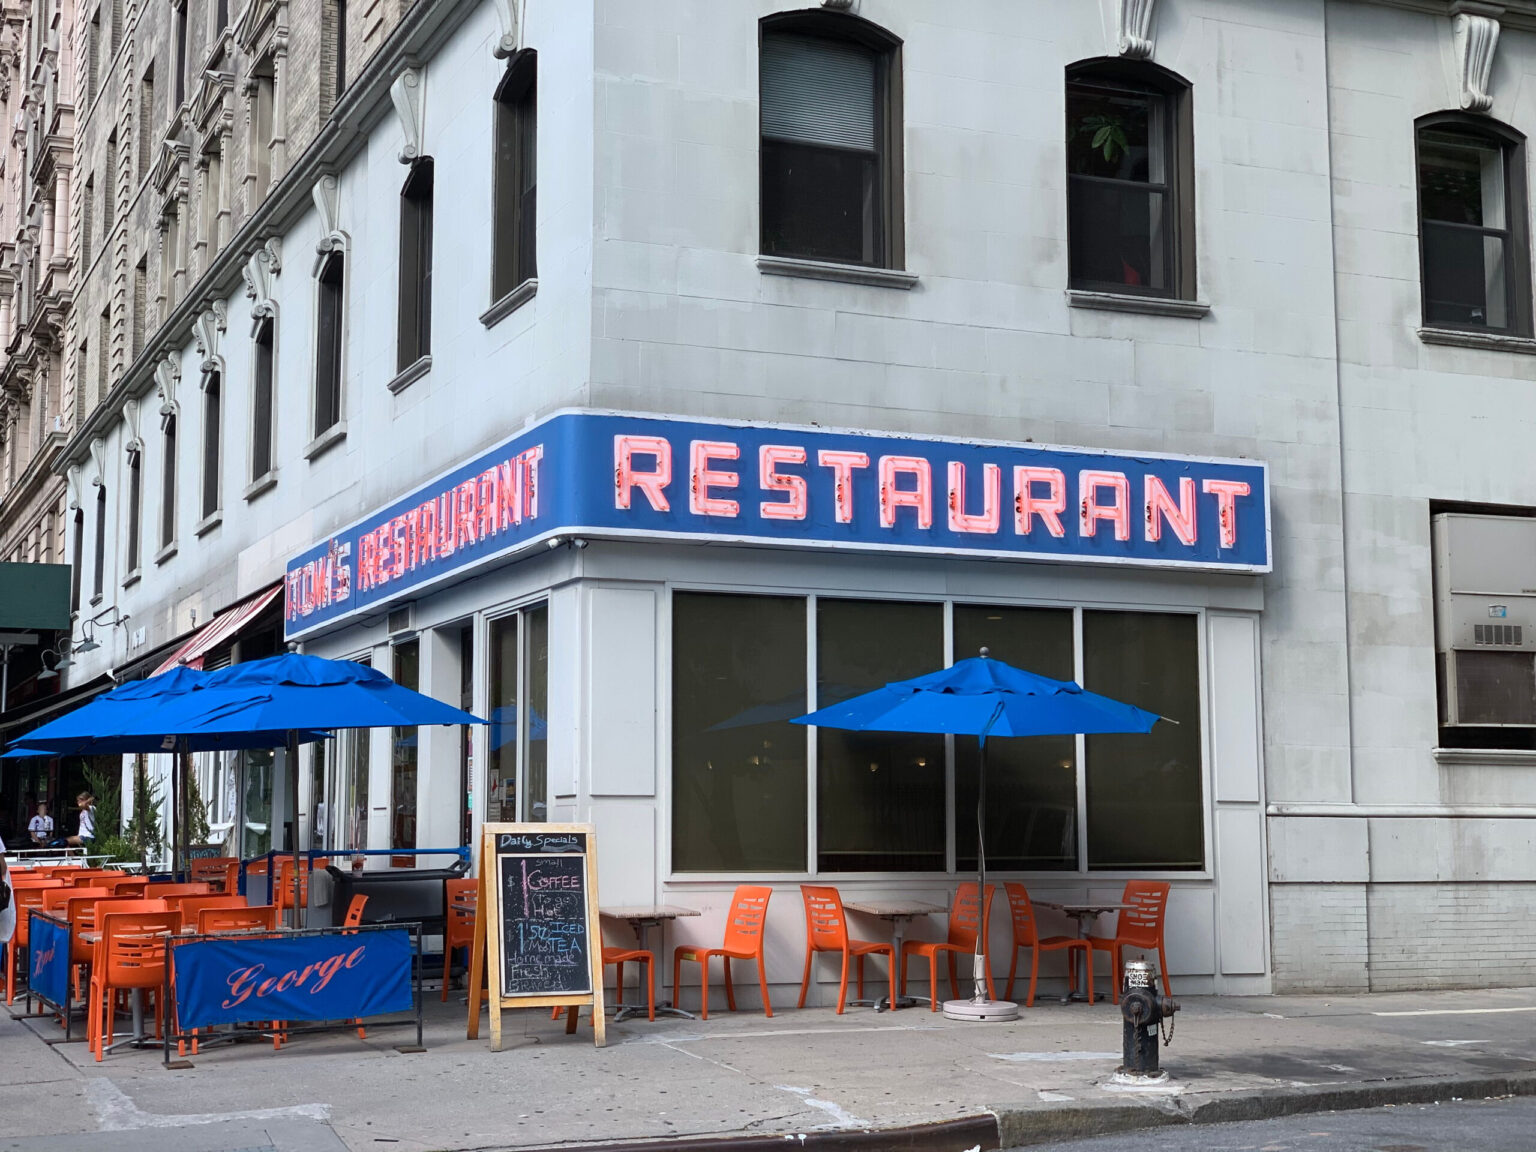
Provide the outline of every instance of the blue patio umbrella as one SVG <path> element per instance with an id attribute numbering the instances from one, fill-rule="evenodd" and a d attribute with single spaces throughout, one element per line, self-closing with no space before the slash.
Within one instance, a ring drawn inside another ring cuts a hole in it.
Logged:
<path id="1" fill-rule="evenodd" d="M 794 723 L 845 729 L 977 736 L 981 745 L 977 803 L 978 898 L 985 895 L 985 852 L 984 848 L 986 743 L 989 736 L 1032 736 L 1148 732 L 1162 716 L 1089 691 L 1074 682 L 1051 679 L 990 658 L 985 647 L 979 657 L 961 660 L 949 668 L 908 680 L 899 681 L 794 719 Z M 984 1006 L 984 940 L 978 930 L 975 961 L 976 989 L 971 1004 Z M 979 1011 L 964 1014 L 973 1018 L 1007 1018 L 1001 1013 Z"/>
<path id="2" fill-rule="evenodd" d="M 404 727 L 431 724 L 487 723 L 479 717 L 400 685 L 377 669 L 353 661 L 328 659 L 291 652 L 261 660 L 234 665 L 207 675 L 192 691 L 167 701 L 143 722 L 173 733 L 192 732 L 208 736 L 255 731 L 286 731 L 292 797 L 298 794 L 297 748 L 300 732 L 318 729 Z M 300 851 L 296 834 L 293 838 L 294 881 L 296 893 L 300 882 Z M 298 900 L 294 900 L 294 917 L 297 924 Z"/>

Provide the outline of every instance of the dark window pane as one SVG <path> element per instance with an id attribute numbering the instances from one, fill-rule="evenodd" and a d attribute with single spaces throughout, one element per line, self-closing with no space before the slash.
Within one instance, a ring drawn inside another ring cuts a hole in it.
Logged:
<path id="1" fill-rule="evenodd" d="M 318 325 L 316 347 L 315 431 L 317 435 L 336 424 L 340 420 L 342 337 L 345 279 L 344 255 L 334 252 L 327 260 L 321 272 L 318 288 Z"/>
<path id="2" fill-rule="evenodd" d="M 203 485 L 201 515 L 206 518 L 219 508 L 220 451 L 221 429 L 220 384 L 217 373 L 209 377 L 204 389 L 204 428 Z"/>
<path id="3" fill-rule="evenodd" d="M 1506 242 L 1503 236 L 1474 228 L 1448 226 L 1425 220 L 1423 224 L 1423 255 L 1425 286 L 1425 319 L 1431 323 L 1484 326 L 1497 329 L 1508 328 L 1506 253 Z"/>
<path id="4" fill-rule="evenodd" d="M 1166 183 L 1164 134 L 1165 97 L 1160 94 L 1126 91 L 1081 84 L 1067 85 L 1068 138 L 1068 173 L 1139 182 Z"/>
<path id="5" fill-rule="evenodd" d="M 485 820 L 492 822 L 516 822 L 519 818 L 517 812 L 518 678 L 518 645 L 519 617 L 515 614 L 491 621 L 489 654 L 490 666 L 490 715 L 488 773 L 488 790 Z"/>
<path id="6" fill-rule="evenodd" d="M 407 849 L 417 847 L 418 739 L 419 727 L 397 727 L 392 730 L 392 795 L 391 848 Z M 400 685 L 415 690 L 419 685 L 419 641 L 414 640 L 395 645 L 393 679 Z"/>
<path id="7" fill-rule="evenodd" d="M 73 536 L 71 544 L 71 606 L 73 612 L 80 608 L 83 558 L 84 516 L 83 510 L 76 509 L 73 519 Z"/>
<path id="8" fill-rule="evenodd" d="M 524 612 L 526 666 L 525 671 L 527 747 L 526 787 L 528 800 L 525 818 L 530 821 L 546 821 L 548 817 L 547 777 L 548 770 L 548 609 L 544 604 Z"/>
<path id="9" fill-rule="evenodd" d="M 822 871 L 942 871 L 945 866 L 946 817 L 945 744 L 943 736 L 818 729 L 818 868 Z M 822 599 L 817 606 L 818 666 L 818 707 L 828 706 L 890 682 L 938 670 L 943 664 L 943 611 L 939 604 Z"/>
<path id="10" fill-rule="evenodd" d="M 127 552 L 127 567 L 130 572 L 140 568 L 140 517 L 142 472 L 141 467 L 141 453 L 134 452 L 129 455 L 129 490 Z"/>
<path id="11" fill-rule="evenodd" d="M 177 442 L 175 417 L 171 416 L 164 420 L 164 455 L 162 467 L 161 514 L 161 544 L 163 548 L 176 540 L 175 510 L 176 506 Z"/>
<path id="12" fill-rule="evenodd" d="M 402 192 L 399 267 L 398 351 L 396 368 L 403 370 L 430 351 L 434 179 L 434 162 L 426 157 L 415 164 Z"/>
<path id="13" fill-rule="evenodd" d="M 764 253 L 840 262 L 874 264 L 879 250 L 876 183 L 878 164 L 876 157 L 867 153 L 764 139 L 762 147 L 763 183 L 762 195 Z"/>
<path id="14" fill-rule="evenodd" d="M 508 294 L 522 282 L 536 276 L 537 103 L 536 55 L 529 49 L 515 58 L 497 93 L 493 126 L 494 142 L 492 268 L 492 296 L 494 301 Z"/>
<path id="15" fill-rule="evenodd" d="M 1169 290 L 1166 208 L 1168 197 L 1163 193 L 1132 184 L 1120 184 L 1073 177 L 1069 179 L 1070 197 L 1070 237 L 1072 280 L 1075 286 L 1094 285 L 1160 291 Z"/>
<path id="16" fill-rule="evenodd" d="M 1086 737 L 1086 762 L 1088 867 L 1095 868 L 1199 869 L 1203 866 L 1202 748 L 1197 617 L 1190 615 L 1085 611 L 1083 615 L 1084 687 L 1176 720 L 1177 724 L 1158 723 L 1149 734 L 1097 735 Z"/>
<path id="17" fill-rule="evenodd" d="M 272 466 L 273 344 L 273 321 L 264 319 L 255 338 L 255 358 L 253 388 L 253 418 L 251 480 L 256 480 L 267 474 Z"/>
<path id="18" fill-rule="evenodd" d="M 802 872 L 807 868 L 807 730 L 788 721 L 806 711 L 806 602 L 800 598 L 678 593 L 673 596 L 673 801 L 672 864 L 675 871 L 761 872 L 770 871 Z"/>
<path id="19" fill-rule="evenodd" d="M 93 580 L 93 597 L 99 597 L 103 594 L 106 536 L 107 500 L 106 487 L 97 488 L 96 513 L 96 527 Z"/>
<path id="20" fill-rule="evenodd" d="M 1000 870 L 1077 869 L 1077 785 L 1075 739 L 1069 735 L 1020 739 L 1004 738 L 988 740 L 987 811 L 987 866 Z M 954 659 L 973 657 L 985 646 L 992 657 L 1057 680 L 1074 679 L 1073 612 L 1063 609 L 1005 608 L 956 604 L 953 612 Z M 976 790 L 979 744 L 974 737 L 956 737 L 955 865 L 963 872 L 976 868 Z"/>
<path id="21" fill-rule="evenodd" d="M 1424 132 L 1420 136 L 1419 159 L 1420 204 L 1424 219 L 1497 228 L 1506 227 L 1504 204 L 1503 151 L 1492 143 L 1446 133 Z"/>

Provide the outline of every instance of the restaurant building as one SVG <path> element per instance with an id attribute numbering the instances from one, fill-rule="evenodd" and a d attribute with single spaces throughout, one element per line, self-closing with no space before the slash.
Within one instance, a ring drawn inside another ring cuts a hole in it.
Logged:
<path id="1" fill-rule="evenodd" d="M 974 863 L 975 741 L 803 729 L 793 716 L 979 651 L 1165 715 L 1150 735 L 998 740 L 989 775 L 988 866 L 1044 899 L 1114 898 L 1129 877 L 1170 880 L 1168 963 L 1181 993 L 1518 983 L 1536 954 L 1536 939 L 1509 933 L 1535 901 L 1528 820 L 1536 817 L 1536 620 L 1521 622 L 1536 583 L 1536 479 L 1524 450 L 1535 418 L 1525 135 L 1536 122 L 1517 80 L 1536 47 L 1536 3 L 913 0 L 834 0 L 818 5 L 420 0 L 345 87 L 333 112 L 64 450 L 115 494 L 84 516 L 118 607 L 187 659 L 225 649 L 280 610 L 283 638 L 324 656 L 366 660 L 407 684 L 491 718 L 489 728 L 349 733 L 305 756 L 297 798 L 272 773 L 265 819 L 225 815 L 231 835 L 395 852 L 468 843 L 485 820 L 592 820 L 603 905 L 667 902 L 699 909 L 667 941 L 717 941 L 735 884 L 769 882 L 768 979 L 789 1000 L 805 947 L 800 882 L 943 902 Z M 186 528 L 128 577 L 121 551 L 165 514 Z M 123 485 L 126 444 L 142 443 L 140 487 Z M 180 436 L 136 415 L 172 409 Z M 1513 943 L 1489 960 L 1478 943 L 1494 931 Z M 206 765 L 212 790 L 229 789 L 228 766 Z M 131 660 L 126 631 L 101 667 Z"/>

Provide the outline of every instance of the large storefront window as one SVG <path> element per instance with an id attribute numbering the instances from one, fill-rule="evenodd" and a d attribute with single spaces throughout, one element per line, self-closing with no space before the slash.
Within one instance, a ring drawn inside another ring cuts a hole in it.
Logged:
<path id="1" fill-rule="evenodd" d="M 348 729 L 339 734 L 338 770 L 340 778 L 335 795 L 339 797 L 338 805 L 336 845 L 350 850 L 359 851 L 368 849 L 369 785 L 369 753 L 370 729 Z"/>
<path id="2" fill-rule="evenodd" d="M 1199 666 L 1197 651 L 1197 618 L 1189 615 L 1089 611 L 1083 613 L 1084 687 L 1176 720 L 1178 724 L 1158 723 L 1148 735 L 1092 735 L 1086 740 L 1088 866 L 1094 869 L 1199 869 L 1204 865 Z"/>
<path id="3" fill-rule="evenodd" d="M 673 782 L 674 810 L 672 846 L 674 869 L 698 872 L 802 872 L 806 867 L 806 729 L 788 723 L 806 709 L 806 605 L 804 599 L 680 593 L 673 598 Z"/>
<path id="4" fill-rule="evenodd" d="M 241 800 L 240 804 L 241 826 L 240 855 L 245 858 L 262 855 L 276 847 L 282 848 L 282 841 L 274 841 L 272 824 L 275 781 L 273 750 L 255 749 L 238 753 L 236 761 Z"/>
<path id="5" fill-rule="evenodd" d="M 1076 740 L 1071 735 L 1020 739 L 989 739 L 986 810 L 988 867 L 1000 870 L 1075 870 L 1077 866 L 1077 793 Z M 975 657 L 984 646 L 992 657 L 1057 680 L 1074 680 L 1073 612 L 1066 609 L 1007 608 L 956 604 L 953 611 L 954 659 Z M 956 737 L 955 834 L 957 868 L 967 871 L 976 867 L 976 790 L 979 744 L 974 737 Z"/>
<path id="6" fill-rule="evenodd" d="M 414 849 L 417 844 L 418 788 L 418 727 L 397 727 L 392 730 L 392 798 L 391 849 Z M 419 688 L 419 641 L 411 640 L 395 646 L 393 650 L 393 679 L 402 686 L 414 690 Z M 409 864 L 412 857 L 396 862 Z"/>
<path id="7" fill-rule="evenodd" d="M 848 731 L 818 728 L 817 830 L 819 871 L 942 871 L 946 867 L 945 739 L 941 736 Z M 826 707 L 893 681 L 931 672 L 944 664 L 944 606 L 937 604 L 826 599 L 817 603 L 817 707 Z"/>
<path id="8" fill-rule="evenodd" d="M 547 821 L 548 609 L 544 603 L 490 621 L 490 709 L 487 820 L 492 822 Z"/>
<path id="9" fill-rule="evenodd" d="M 675 872 L 940 872 L 975 868 L 976 739 L 817 729 L 814 763 L 808 761 L 810 732 L 788 722 L 806 709 L 806 668 L 815 667 L 819 708 L 896 680 L 923 674 L 988 648 L 991 656 L 1056 679 L 1073 680 L 1081 667 L 1084 686 L 1179 722 L 1158 724 L 1150 735 L 999 738 L 989 742 L 987 851 L 989 866 L 1002 872 L 1195 870 L 1205 866 L 1199 616 L 1185 614 L 677 592 L 673 595 L 672 867 Z M 807 860 L 807 787 L 816 790 L 816 852 Z"/>

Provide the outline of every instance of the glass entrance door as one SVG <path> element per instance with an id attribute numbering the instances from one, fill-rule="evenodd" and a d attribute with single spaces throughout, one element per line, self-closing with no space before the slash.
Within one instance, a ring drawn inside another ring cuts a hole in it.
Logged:
<path id="1" fill-rule="evenodd" d="M 490 685 L 489 696 L 490 718 L 486 820 L 496 822 L 542 822 L 548 819 L 547 775 L 548 653 L 548 605 L 539 604 L 491 621 L 489 643 Z"/>

